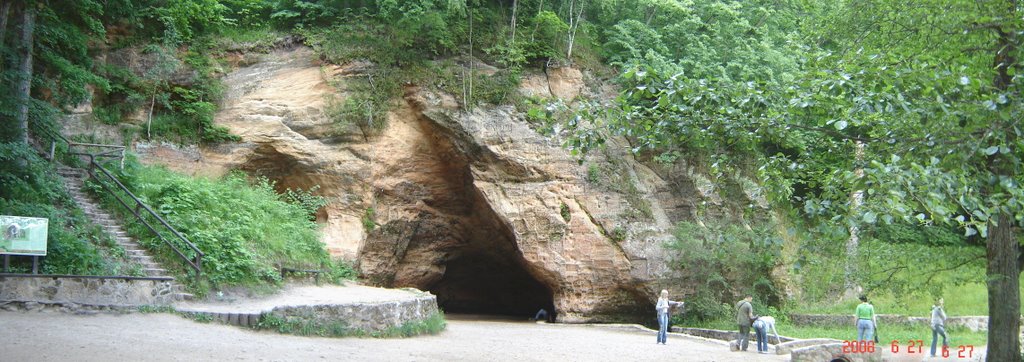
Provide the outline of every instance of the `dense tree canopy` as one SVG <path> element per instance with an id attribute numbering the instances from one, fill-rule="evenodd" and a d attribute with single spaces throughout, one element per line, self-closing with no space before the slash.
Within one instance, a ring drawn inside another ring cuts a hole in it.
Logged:
<path id="1" fill-rule="evenodd" d="M 1019 32 L 1024 29 L 1016 1 L 933 1 L 919 2 L 853 1 L 787 10 L 815 15 L 799 27 L 801 37 L 788 37 L 789 47 L 770 54 L 748 44 L 758 33 L 741 32 L 745 47 L 726 35 L 706 39 L 711 48 L 751 49 L 756 60 L 724 52 L 708 52 L 712 58 L 695 61 L 719 71 L 688 67 L 676 70 L 666 64 L 691 62 L 693 45 L 685 47 L 688 54 L 661 56 L 667 36 L 635 20 L 613 31 L 634 37 L 612 36 L 611 49 L 621 43 L 648 45 L 648 49 L 619 48 L 635 60 L 622 75 L 626 87 L 613 112 L 584 112 L 596 122 L 608 125 L 613 133 L 625 135 L 642 148 L 649 148 L 670 156 L 682 149 L 709 151 L 723 169 L 736 168 L 755 158 L 761 180 L 778 202 L 791 203 L 810 219 L 855 224 L 905 222 L 958 224 L 967 236 L 987 237 L 989 250 L 990 310 L 995 328 L 990 329 L 990 360 L 1018 360 L 1017 332 L 1018 227 L 1024 219 L 1024 192 L 1022 174 L 1021 80 L 1018 76 Z M 582 127 L 576 145 L 583 150 L 603 141 L 602 128 Z M 854 208 L 849 196 L 856 189 L 867 193 L 863 207 Z M 734 2 L 709 6 L 719 11 L 739 7 Z M 728 29 L 744 29 L 745 21 L 732 21 Z M 739 68 L 730 67 L 733 56 Z"/>

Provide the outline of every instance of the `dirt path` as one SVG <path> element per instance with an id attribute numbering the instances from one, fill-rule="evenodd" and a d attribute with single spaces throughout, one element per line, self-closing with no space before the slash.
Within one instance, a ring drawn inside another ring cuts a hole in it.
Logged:
<path id="1" fill-rule="evenodd" d="M 402 339 L 368 339 L 352 338 L 338 339 L 288 336 L 215 324 L 200 324 L 171 314 L 144 314 L 80 316 L 61 313 L 35 312 L 0 312 L 0 359 L 14 361 L 216 361 L 239 360 L 277 361 L 346 360 L 375 361 L 550 361 L 554 360 L 617 361 L 627 360 L 742 361 L 786 361 L 789 357 L 751 353 L 729 352 L 723 345 L 671 335 L 667 345 L 656 345 L 654 334 L 635 330 L 573 325 L 548 325 L 529 322 L 463 319 L 456 315 L 450 318 L 448 330 L 439 335 Z"/>

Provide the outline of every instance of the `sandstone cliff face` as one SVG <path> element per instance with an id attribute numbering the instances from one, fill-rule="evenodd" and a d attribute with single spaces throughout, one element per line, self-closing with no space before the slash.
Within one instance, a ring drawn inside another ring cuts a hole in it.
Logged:
<path id="1" fill-rule="evenodd" d="M 357 128 L 336 126 L 325 111 L 327 97 L 347 97 L 330 84 L 359 74 L 366 65 L 334 66 L 316 64 L 311 50 L 301 48 L 267 54 L 262 61 L 228 74 L 224 80 L 229 92 L 215 120 L 243 138 L 243 142 L 191 150 L 156 144 L 140 144 L 136 148 L 146 162 L 162 162 L 182 172 L 216 176 L 235 168 L 276 181 L 279 189 L 320 186 L 319 193 L 331 200 L 318 217 L 323 226 L 323 240 L 333 255 L 356 261 L 366 281 L 383 286 L 412 287 L 435 292 L 440 306 L 450 312 L 492 312 L 528 315 L 540 308 L 554 308 L 560 321 L 573 322 L 619 320 L 653 316 L 651 302 L 670 274 L 661 244 L 670 239 L 672 223 L 692 218 L 697 203 L 722 203 L 691 166 L 651 169 L 631 158 L 624 143 L 589 157 L 582 166 L 560 146 L 560 141 L 541 136 L 512 107 L 482 107 L 466 113 L 449 96 L 410 85 L 388 116 L 388 127 L 377 135 L 364 135 Z M 586 92 L 582 73 L 569 67 L 525 76 L 524 92 L 570 99 Z M 587 176 L 599 169 L 602 177 L 628 184 L 629 193 Z"/>

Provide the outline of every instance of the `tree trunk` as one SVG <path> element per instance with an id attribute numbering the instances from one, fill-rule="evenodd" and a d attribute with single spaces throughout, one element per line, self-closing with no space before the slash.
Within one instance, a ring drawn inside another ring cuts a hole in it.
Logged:
<path id="1" fill-rule="evenodd" d="M 13 1 L 7 0 L 1 0 L 3 5 L 0 5 L 0 48 L 3 48 L 4 44 L 7 25 L 9 15 L 11 6 L 13 3 Z M 2 69 L 2 63 L 0 63 L 0 69 Z"/>
<path id="2" fill-rule="evenodd" d="M 1019 252 L 1019 245 L 1014 233 L 1014 220 L 1011 214 L 1000 212 L 989 220 L 996 220 L 996 224 L 991 224 L 988 231 L 987 252 L 988 267 L 987 271 L 989 308 L 989 320 L 987 362 L 1021 362 L 1020 337 Z M 1013 79 L 1008 70 L 1017 67 L 1015 35 L 1019 29 L 1004 29 L 997 26 L 997 48 L 993 63 L 996 73 L 993 84 L 996 89 L 1004 91 L 1010 87 Z M 1008 175 L 1007 169 L 993 158 L 990 158 L 988 168 L 996 175 Z M 1015 0 L 1006 1 L 1008 17 L 1013 18 L 1016 14 L 1017 5 Z"/>
<path id="3" fill-rule="evenodd" d="M 156 92 L 155 89 L 153 93 L 151 96 L 151 105 L 148 113 L 147 124 L 147 140 L 151 140 L 151 128 L 153 113 L 155 106 L 155 98 Z"/>
<path id="4" fill-rule="evenodd" d="M 512 32 L 511 37 L 510 46 L 514 46 L 514 44 L 516 33 L 518 0 L 513 0 L 513 5 L 511 21 L 511 28 Z"/>
<path id="5" fill-rule="evenodd" d="M 466 11 L 469 15 L 469 53 L 470 57 L 469 62 L 468 93 L 468 96 L 465 98 L 464 103 L 467 112 L 469 111 L 472 104 L 473 90 L 474 64 L 475 62 L 473 56 L 473 15 L 471 11 Z"/>
<path id="6" fill-rule="evenodd" d="M 988 261 L 987 276 L 989 318 L 987 362 L 1019 362 L 1021 354 L 1019 340 L 1020 335 L 1019 324 L 1020 319 L 1019 280 L 1020 270 L 1018 264 L 1019 247 L 1013 231 L 1013 219 L 1007 213 L 999 213 L 997 223 L 989 226 L 989 239 L 987 243 L 987 257 Z"/>
<path id="7" fill-rule="evenodd" d="M 857 259 L 859 244 L 859 227 L 855 222 L 848 228 L 850 236 L 847 242 L 846 249 L 846 261 L 844 282 L 845 290 L 844 299 L 852 299 L 857 297 L 860 292 L 859 287 L 854 280 L 858 269 Z M 855 176 L 859 179 L 863 178 L 864 174 L 864 170 L 861 164 L 864 159 L 865 147 L 865 143 L 860 141 L 856 141 L 855 157 L 856 163 Z M 863 202 L 864 196 L 864 190 L 857 189 L 851 192 L 850 197 L 850 214 L 856 216 Z"/>
<path id="8" fill-rule="evenodd" d="M 532 33 L 531 32 L 531 37 L 530 41 L 533 42 L 535 39 L 535 34 L 539 27 L 539 23 L 535 23 L 535 27 Z M 539 17 L 543 10 L 544 4 L 543 0 L 541 0 L 539 4 L 538 10 L 536 17 Z"/>
<path id="9" fill-rule="evenodd" d="M 582 19 L 582 15 L 584 8 L 584 0 L 580 0 L 578 12 L 574 22 L 571 23 L 567 54 L 567 59 L 571 64 L 571 57 L 575 38 L 577 30 L 578 30 L 579 24 Z M 570 18 L 572 15 L 570 12 Z"/>
<path id="10" fill-rule="evenodd" d="M 28 117 L 31 100 L 30 94 L 33 68 L 32 70 L 33 61 L 32 57 L 33 53 L 33 35 L 35 19 L 35 9 L 26 5 L 22 18 L 21 31 L 21 45 L 19 48 L 19 57 L 18 82 L 16 92 L 17 99 L 16 126 L 16 130 L 15 141 L 22 142 L 28 144 L 29 140 L 28 135 Z"/>

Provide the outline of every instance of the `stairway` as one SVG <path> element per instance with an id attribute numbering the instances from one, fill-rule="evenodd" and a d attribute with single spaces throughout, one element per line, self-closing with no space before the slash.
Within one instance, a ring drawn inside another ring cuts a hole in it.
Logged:
<path id="1" fill-rule="evenodd" d="M 57 173 L 62 177 L 64 185 L 75 202 L 85 213 L 91 221 L 101 226 L 105 232 L 111 236 L 117 244 L 123 247 L 131 261 L 142 266 L 142 270 L 147 277 L 173 277 L 155 261 L 141 245 L 128 235 L 120 221 L 102 209 L 96 201 L 83 190 L 85 180 L 88 176 L 85 170 L 61 166 L 57 166 Z M 192 299 L 192 295 L 184 292 L 184 287 L 174 280 L 175 299 L 180 300 Z"/>

